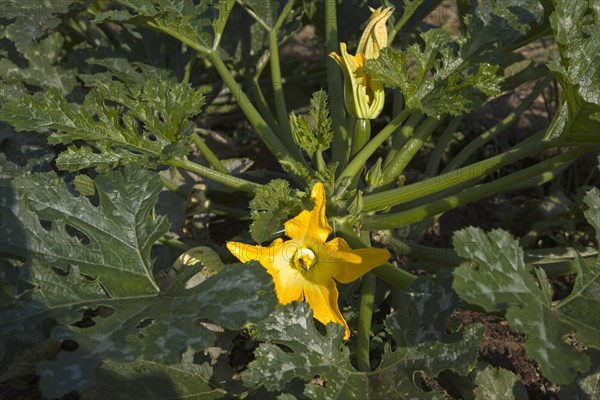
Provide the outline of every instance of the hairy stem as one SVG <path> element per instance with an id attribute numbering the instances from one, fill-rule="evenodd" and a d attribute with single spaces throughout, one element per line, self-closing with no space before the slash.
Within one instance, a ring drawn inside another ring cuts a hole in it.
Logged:
<path id="1" fill-rule="evenodd" d="M 384 215 L 364 215 L 362 228 L 369 230 L 387 229 L 417 222 L 429 216 L 435 215 L 461 206 L 484 197 L 509 189 L 515 184 L 537 176 L 546 172 L 559 168 L 565 163 L 570 162 L 582 154 L 586 152 L 586 149 L 576 148 L 569 151 L 512 174 L 506 176 L 489 183 L 479 185 L 465 190 L 455 195 L 447 197 L 431 203 L 405 211 Z"/>

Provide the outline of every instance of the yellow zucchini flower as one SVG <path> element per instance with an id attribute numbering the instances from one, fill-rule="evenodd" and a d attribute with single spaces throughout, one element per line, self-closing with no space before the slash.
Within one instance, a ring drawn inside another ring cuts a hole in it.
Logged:
<path id="1" fill-rule="evenodd" d="M 305 300 L 311 308 L 316 319 L 325 324 L 332 322 L 344 325 L 346 341 L 350 336 L 350 330 L 339 309 L 338 302 L 338 293 L 335 282 L 348 283 L 357 279 L 374 268 L 386 262 L 390 256 L 388 250 L 379 248 L 351 249 L 343 238 L 336 238 L 326 241 L 332 230 L 326 218 L 325 207 L 326 201 L 323 183 L 316 183 L 311 190 L 311 198 L 316 204 L 311 211 L 304 210 L 298 215 L 284 223 L 285 233 L 291 240 L 276 239 L 268 247 L 232 242 L 227 242 L 227 248 L 242 262 L 257 260 L 267 271 L 272 276 L 277 297 L 280 304 L 287 304 L 291 302 Z"/>
<path id="2" fill-rule="evenodd" d="M 373 80 L 363 69 L 366 60 L 378 58 L 381 49 L 387 46 L 388 37 L 386 23 L 393 11 L 392 7 L 371 9 L 372 14 L 362 35 L 355 56 L 348 53 L 345 42 L 340 43 L 340 56 L 335 51 L 329 54 L 336 61 L 342 70 L 344 77 L 344 101 L 347 111 L 357 118 L 364 119 L 374 119 L 380 114 L 383 108 L 385 95 L 383 86 Z"/>

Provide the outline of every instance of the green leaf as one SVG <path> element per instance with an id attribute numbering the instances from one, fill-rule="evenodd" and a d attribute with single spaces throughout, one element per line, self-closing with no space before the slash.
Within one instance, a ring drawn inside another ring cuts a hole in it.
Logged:
<path id="1" fill-rule="evenodd" d="M 558 111 L 553 122 L 554 129 L 549 129 L 548 138 L 553 139 L 559 137 L 564 140 L 600 143 L 600 82 L 600 4 L 595 1 L 580 0 L 574 1 L 553 0 L 554 11 L 550 17 L 554 37 L 558 45 L 561 57 L 560 62 L 548 65 L 563 86 L 563 92 Z"/>
<path id="2" fill-rule="evenodd" d="M 506 0 L 499 2 L 478 2 L 476 7 L 472 7 L 466 19 L 466 28 L 465 41 L 462 47 L 464 58 L 473 63 L 484 61 L 505 65 L 509 60 L 514 59 L 513 49 L 523 46 L 548 28 L 548 22 L 542 2 L 535 0 Z"/>
<path id="3" fill-rule="evenodd" d="M 206 53 L 217 47 L 231 11 L 236 0 L 217 0 L 194 2 L 183 0 L 120 0 L 117 2 L 128 8 L 131 12 L 120 10 L 111 10 L 100 15 L 93 21 L 97 23 L 109 20 L 117 22 L 123 22 L 150 27 L 167 33 L 193 46 L 198 50 Z"/>
<path id="4" fill-rule="evenodd" d="M 462 372 L 468 371 L 475 364 L 482 326 L 470 326 L 466 328 L 460 341 L 451 344 L 435 343 L 406 348 L 399 347 L 393 352 L 388 349 L 384 355 L 381 366 L 373 372 L 363 373 L 356 370 L 351 366 L 348 348 L 341 343 L 344 333 L 342 325 L 328 324 L 326 328 L 327 332 L 324 337 L 315 328 L 309 307 L 304 303 L 294 303 L 278 309 L 269 317 L 255 326 L 257 339 L 264 342 L 255 351 L 256 359 L 248 365 L 248 369 L 242 376 L 246 385 L 252 387 L 264 385 L 267 390 L 272 391 L 283 389 L 289 381 L 300 379 L 305 385 L 303 395 L 315 399 L 353 398 L 368 399 L 393 398 L 421 398 L 426 395 L 415 383 L 413 376 L 417 371 L 423 371 L 431 376 L 435 376 L 444 369 L 456 369 Z M 431 397 L 443 398 L 442 393 L 434 393 Z"/>
<path id="5" fill-rule="evenodd" d="M 600 331 L 598 319 L 592 316 L 600 301 L 599 295 L 600 263 L 584 273 L 578 275 L 576 286 L 580 287 L 556 307 L 552 305 L 552 288 L 542 268 L 535 269 L 535 278 L 526 267 L 522 248 L 507 232 L 494 230 L 487 234 L 477 228 L 468 228 L 455 233 L 453 241 L 458 255 L 470 260 L 454 270 L 454 280 L 453 287 L 460 296 L 469 303 L 478 305 L 491 312 L 505 311 L 506 318 L 513 329 L 528 336 L 524 345 L 528 355 L 539 363 L 542 374 L 551 381 L 562 384 L 572 382 L 578 372 L 585 371 L 590 365 L 588 357 L 562 339 L 567 335 L 574 332 L 588 339 L 595 334 L 596 339 L 586 344 L 596 347 Z M 571 303 L 577 304 L 580 310 L 574 311 L 567 305 Z M 557 358 L 563 361 L 557 363 Z"/>
<path id="6" fill-rule="evenodd" d="M 474 391 L 475 399 L 482 400 L 496 399 L 501 398 L 505 400 L 515 400 L 528 398 L 527 390 L 523 384 L 514 373 L 502 368 L 494 368 L 489 364 L 484 370 L 478 373 L 474 383 L 478 386 Z"/>
<path id="7" fill-rule="evenodd" d="M 6 29 L 0 31 L 0 37 L 5 37 L 14 42 L 16 46 L 21 52 L 26 51 L 28 47 L 35 44 L 37 39 L 45 35 L 48 31 L 57 27 L 61 21 L 60 16 L 70 11 L 74 12 L 81 7 L 81 2 L 77 0 L 54 1 L 32 2 L 24 2 L 17 0 L 3 0 L 1 18 L 7 20 Z"/>
<path id="8" fill-rule="evenodd" d="M 92 196 L 96 194 L 96 187 L 94 182 L 92 178 L 85 174 L 81 174 L 74 177 L 73 181 L 75 188 L 79 193 L 85 196 Z"/>
<path id="9" fill-rule="evenodd" d="M 452 278 L 449 270 L 442 270 L 433 278 L 424 276 L 417 279 L 401 296 L 396 311 L 388 316 L 385 321 L 386 326 L 392 334 L 399 345 L 407 347 L 413 346 L 427 342 L 442 341 L 447 342 L 456 340 L 456 334 L 447 334 L 446 329 L 447 321 L 455 309 L 465 305 L 452 288 Z"/>
<path id="10" fill-rule="evenodd" d="M 296 116 L 293 112 L 290 116 L 293 136 L 295 141 L 309 156 L 313 157 L 316 151 L 326 151 L 330 146 L 333 138 L 332 121 L 329 112 L 327 92 L 320 90 L 313 93 L 311 100 L 311 107 L 309 111 L 311 121 L 304 116 Z"/>
<path id="11" fill-rule="evenodd" d="M 588 265 L 580 255 L 574 262 L 577 273 L 577 277 L 571 294 L 556 306 L 565 322 L 577 331 L 577 339 L 585 346 L 600 349 L 600 324 L 593 311 L 600 309 L 600 256 L 594 265 Z M 596 239 L 600 239 L 600 190 L 594 188 L 584 195 L 584 202 L 590 207 L 585 213 L 586 218 L 596 231 Z"/>
<path id="12" fill-rule="evenodd" d="M 14 99 L 18 99 L 17 94 L 22 94 L 16 88 L 21 87 L 21 82 L 43 88 L 56 88 L 63 95 L 68 94 L 78 83 L 76 78 L 74 69 L 69 70 L 62 68 L 59 64 L 61 53 L 63 49 L 64 39 L 59 33 L 55 32 L 43 39 L 20 49 L 22 55 L 27 61 L 26 67 L 16 65 L 8 58 L 4 58 L 0 59 L 0 76 L 3 85 L 15 85 L 14 96 L 6 96 L 5 100 Z M 10 36 L 12 24 L 7 31 L 7 36 L 14 40 L 18 40 Z"/>
<path id="13" fill-rule="evenodd" d="M 592 361 L 592 368 L 588 371 L 586 373 L 580 374 L 574 382 L 568 385 L 562 385 L 558 394 L 559 399 L 564 400 L 583 400 L 600 398 L 600 351 L 594 350 L 590 350 L 588 353 Z"/>
<path id="14" fill-rule="evenodd" d="M 96 148 L 72 145 L 58 156 L 57 163 L 60 169 L 75 170 L 92 167 L 102 171 L 120 165 L 143 164 L 150 168 L 163 160 L 184 155 L 188 152 L 188 139 L 196 125 L 188 119 L 200 112 L 204 99 L 200 92 L 185 84 L 161 81 L 147 81 L 143 84 L 127 84 L 117 81 L 97 82 L 85 99 L 83 105 L 69 104 L 57 89 L 50 89 L 38 96 L 28 95 L 18 100 L 10 101 L 0 110 L 0 119 L 10 123 L 19 131 L 54 129 L 48 140 L 50 144 L 69 144 L 82 139 Z"/>
<path id="15" fill-rule="evenodd" d="M 62 181 L 52 174 L 26 175 L 3 181 L 0 235 L 0 244 L 4 258 L 21 260 L 18 269 L 20 280 L 13 279 L 9 282 L 12 286 L 29 288 L 19 294 L 19 299 L 0 310 L 0 322 L 7 336 L 16 335 L 22 341 L 34 344 L 48 337 L 73 340 L 79 345 L 77 356 L 62 353 L 57 360 L 38 364 L 38 371 L 42 377 L 40 385 L 63 394 L 90 384 L 96 365 L 105 358 L 129 362 L 139 358 L 159 363 L 177 363 L 186 348 L 201 350 L 211 345 L 214 339 L 213 326 L 240 329 L 246 322 L 260 319 L 270 312 L 276 302 L 270 277 L 261 267 L 236 265 L 226 267 L 219 273 L 194 286 L 188 284 L 198 270 L 186 268 L 169 287 L 159 289 L 153 278 L 150 248 L 166 231 L 169 225 L 163 217 L 153 218 L 151 212 L 162 186 L 157 174 L 142 170 L 126 170 L 124 174 L 113 172 L 95 179 L 100 205 L 94 206 L 86 198 L 73 196 Z M 54 377 L 75 370 L 60 388 L 52 389 Z M 44 333 L 39 331 L 42 324 L 51 328 Z"/>
<path id="16" fill-rule="evenodd" d="M 244 324 L 264 318 L 273 308 L 276 302 L 271 279 L 261 266 L 254 264 L 247 265 L 235 264 L 225 268 L 218 274 L 191 288 L 186 284 L 196 272 L 189 268 L 174 282 L 173 286 L 157 295 L 134 298 L 127 297 L 78 302 L 64 307 L 48 310 L 61 326 L 54 329 L 56 335 L 65 338 L 76 338 L 81 350 L 78 356 L 68 362 L 70 366 L 65 368 L 65 360 L 48 361 L 37 367 L 40 376 L 49 378 L 62 369 L 73 370 L 76 362 L 82 365 L 81 377 L 65 381 L 62 394 L 91 382 L 93 369 L 87 370 L 89 364 L 96 365 L 102 359 L 112 359 L 122 362 L 130 362 L 140 358 L 162 364 L 173 364 L 179 362 L 182 354 L 189 348 L 199 351 L 209 347 L 215 339 L 214 332 L 224 329 L 241 329 Z M 89 310 L 88 315 L 92 315 L 89 327 L 73 326 L 72 322 L 82 310 Z"/>
<path id="17" fill-rule="evenodd" d="M 8 181 L 2 181 L 2 212 L 3 220 L 12 222 L 0 225 L 1 248 L 10 254 L 25 257 L 26 268 L 22 270 L 24 279 L 36 285 L 49 286 L 33 291 L 32 299 L 50 305 L 92 296 L 106 297 L 123 296 L 139 296 L 155 294 L 158 288 L 152 276 L 151 248 L 155 241 L 167 231 L 169 224 L 163 217 L 152 218 L 151 212 L 163 184 L 154 173 L 141 170 L 128 170 L 124 174 L 113 172 L 98 177 L 95 181 L 100 205 L 94 207 L 86 197 L 73 197 L 64 182 L 53 173 L 22 175 Z M 63 286 L 60 274 L 67 274 L 64 278 L 70 285 Z M 52 295 L 53 291 L 58 295 L 55 299 Z"/>
<path id="18" fill-rule="evenodd" d="M 85 391 L 89 398 L 102 399 L 128 400 L 137 398 L 152 399 L 194 398 L 201 399 L 220 399 L 227 395 L 225 391 L 217 388 L 211 383 L 212 367 L 206 362 L 200 365 L 193 363 L 193 351 L 187 351 L 184 355 L 181 364 L 167 365 L 142 360 L 138 360 L 132 363 L 120 363 L 110 360 L 103 362 L 96 372 L 92 386 Z M 119 390 L 115 391 L 116 386 Z"/>
<path id="19" fill-rule="evenodd" d="M 416 44 L 411 45 L 406 52 L 387 47 L 383 49 L 377 59 L 366 61 L 365 70 L 377 81 L 388 87 L 398 88 L 402 91 L 408 107 L 438 118 L 445 114 L 458 116 L 470 111 L 489 97 L 500 93 L 499 86 L 503 78 L 497 74 L 499 66 L 483 63 L 473 66 L 462 56 L 460 50 L 455 56 L 450 35 L 442 29 L 432 29 L 421 35 L 426 47 L 422 49 Z M 414 57 L 416 63 L 412 66 L 407 65 L 410 57 Z"/>
<path id="20" fill-rule="evenodd" d="M 294 194 L 287 181 L 280 179 L 275 179 L 264 185 L 257 190 L 254 198 L 250 203 L 251 215 L 253 222 L 250 227 L 250 233 L 254 241 L 260 243 L 272 239 L 277 232 L 283 230 L 283 221 L 287 219 L 289 215 L 293 214 L 302 207 L 301 199 Z"/>

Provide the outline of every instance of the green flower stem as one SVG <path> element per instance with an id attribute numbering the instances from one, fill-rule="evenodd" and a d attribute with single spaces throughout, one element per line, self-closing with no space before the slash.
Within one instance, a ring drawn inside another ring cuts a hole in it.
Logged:
<path id="1" fill-rule="evenodd" d="M 258 81 L 258 76 L 255 76 L 250 82 L 250 89 L 254 98 L 256 101 L 256 106 L 259 112 L 263 117 L 268 125 L 270 127 L 275 130 L 279 130 L 279 125 L 277 121 L 269 108 L 268 104 L 260 87 Z"/>
<path id="2" fill-rule="evenodd" d="M 448 266 L 456 266 L 468 260 L 458 256 L 454 250 L 446 248 L 439 248 L 420 245 L 406 242 L 394 237 L 390 231 L 378 231 L 374 238 L 380 243 L 390 247 L 400 254 L 406 256 L 411 256 L 420 260 L 432 262 Z"/>
<path id="3" fill-rule="evenodd" d="M 428 117 L 421 125 L 414 136 L 411 137 L 402 148 L 391 163 L 384 169 L 382 174 L 383 178 L 382 185 L 386 185 L 394 181 L 404 170 L 408 164 L 431 135 L 435 128 L 439 125 L 442 120 L 431 117 Z"/>
<path id="4" fill-rule="evenodd" d="M 356 354 L 357 358 L 358 368 L 361 372 L 366 372 L 370 371 L 370 354 L 369 356 L 372 317 L 374 308 L 374 302 L 376 286 L 376 276 L 371 273 L 368 273 L 362 277 L 361 288 L 361 299 L 358 324 L 357 347 Z"/>
<path id="5" fill-rule="evenodd" d="M 369 119 L 358 118 L 356 120 L 353 135 L 351 156 L 356 155 L 365 145 L 369 141 L 371 129 L 371 124 Z"/>
<path id="6" fill-rule="evenodd" d="M 317 167 L 317 171 L 320 172 L 324 172 L 326 169 L 326 164 L 324 160 L 322 151 L 318 149 L 315 153 L 315 163 Z"/>
<path id="7" fill-rule="evenodd" d="M 280 66 L 280 62 L 277 36 L 278 30 L 273 29 L 269 31 L 268 37 L 270 57 L 270 68 L 273 92 L 277 120 L 280 128 L 281 139 L 288 149 L 298 149 L 293 139 L 287 109 L 282 81 Z M 292 1 L 287 3 L 286 8 L 287 8 L 295 2 Z M 297 159 L 300 154 L 294 154 Z"/>
<path id="8" fill-rule="evenodd" d="M 407 271 L 403 270 L 388 262 L 379 267 L 375 268 L 371 272 L 379 278 L 399 288 L 406 288 L 418 278 L 415 275 Z M 336 235 L 343 238 L 349 245 L 353 249 L 365 248 L 366 247 L 353 231 L 352 227 L 347 219 L 337 218 L 334 221 L 334 228 Z"/>
<path id="9" fill-rule="evenodd" d="M 341 72 L 338 65 L 331 57 L 327 57 L 326 66 L 329 101 L 332 121 L 333 134 L 332 149 L 332 161 L 338 163 L 338 170 L 341 171 L 346 165 L 349 158 L 351 146 L 351 139 L 346 126 L 346 115 L 343 98 L 343 86 Z M 325 30 L 326 50 L 327 54 L 339 51 L 338 31 L 337 22 L 337 0 L 325 0 Z"/>
<path id="10" fill-rule="evenodd" d="M 473 180 L 477 178 L 482 178 L 507 165 L 529 156 L 540 152 L 549 147 L 557 145 L 557 142 L 545 141 L 537 141 L 523 145 L 519 144 L 506 152 L 482 161 L 466 166 L 454 171 L 443 174 L 412 184 L 378 193 L 368 194 L 363 197 L 363 211 L 366 212 L 380 210 L 423 197 L 467 181 Z"/>
<path id="11" fill-rule="evenodd" d="M 336 188 L 338 188 L 342 183 L 348 179 L 353 180 L 360 172 L 370 157 L 377 149 L 412 113 L 409 109 L 405 109 L 398 115 L 362 148 L 343 171 L 340 175 L 336 182 Z"/>
<path id="12" fill-rule="evenodd" d="M 406 288 L 416 280 L 417 276 L 394 265 L 388 262 L 379 267 L 376 268 L 371 272 L 379 278 L 397 287 L 402 289 Z"/>
<path id="13" fill-rule="evenodd" d="M 405 211 L 384 215 L 367 215 L 363 216 L 363 221 L 362 228 L 368 230 L 388 229 L 403 225 L 407 225 L 421 220 L 426 217 L 439 214 L 461 206 L 484 197 L 509 189 L 512 186 L 521 182 L 539 175 L 553 170 L 574 159 L 587 151 L 589 149 L 575 148 L 569 151 L 512 174 L 506 176 L 489 183 L 479 185 L 465 190 L 455 195 L 447 197 L 431 203 Z"/>
<path id="14" fill-rule="evenodd" d="M 192 138 L 195 144 L 200 152 L 206 160 L 216 171 L 227 174 L 230 172 L 226 169 L 218 158 L 206 144 L 202 137 L 196 132 L 193 133 Z"/>
<path id="15" fill-rule="evenodd" d="M 245 191 L 254 194 L 257 189 L 261 187 L 261 185 L 250 181 L 217 171 L 202 165 L 197 164 L 186 159 L 170 160 L 166 162 L 169 165 L 175 167 L 180 167 L 198 174 L 205 177 L 235 189 Z"/>
<path id="16" fill-rule="evenodd" d="M 159 174 L 159 176 L 162 182 L 164 187 L 168 190 L 176 194 L 180 197 L 184 199 L 185 199 L 189 196 L 188 195 L 183 186 L 184 185 L 177 185 L 177 184 L 161 174 Z"/>
<path id="17" fill-rule="evenodd" d="M 229 217 L 241 220 L 249 219 L 250 216 L 248 211 L 233 207 L 222 205 L 211 201 L 210 207 L 210 211 L 218 215 L 225 215 Z M 186 185 L 177 185 L 177 184 L 161 174 L 160 177 L 162 181 L 165 188 L 170 191 L 174 193 L 183 199 L 188 199 L 188 193 L 186 189 L 185 190 Z"/>
<path id="18" fill-rule="evenodd" d="M 439 139 L 435 145 L 434 149 L 432 153 L 429 158 L 425 173 L 425 177 L 429 178 L 435 176 L 438 172 L 441 161 L 442 158 L 448 145 L 449 144 L 462 120 L 462 117 L 457 117 L 452 119 Z"/>
<path id="19" fill-rule="evenodd" d="M 503 132 L 515 122 L 526 109 L 528 109 L 533 102 L 548 85 L 552 78 L 551 77 L 547 77 L 539 81 L 528 96 L 521 103 L 517 108 L 496 125 L 489 129 L 473 140 L 458 153 L 447 166 L 444 171 L 446 172 L 455 170 L 461 166 L 480 148 L 486 143 L 493 139 Z"/>
<path id="20" fill-rule="evenodd" d="M 383 167 L 384 169 L 388 167 L 402 149 L 408 140 L 412 137 L 413 133 L 426 115 L 417 112 L 409 117 L 406 122 L 395 131 L 392 136 L 392 142 L 391 147 L 387 154 L 383 163 Z"/>
<path id="21" fill-rule="evenodd" d="M 189 245 L 174 238 L 165 235 L 156 241 L 155 244 L 161 244 L 166 245 L 174 249 L 179 251 L 184 252 L 192 248 L 193 247 Z"/>

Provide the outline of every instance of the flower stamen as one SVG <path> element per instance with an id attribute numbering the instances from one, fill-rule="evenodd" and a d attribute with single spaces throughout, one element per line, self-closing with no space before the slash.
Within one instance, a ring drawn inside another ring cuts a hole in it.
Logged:
<path id="1" fill-rule="evenodd" d="M 316 257 L 314 253 L 310 248 L 302 247 L 294 254 L 293 259 L 293 264 L 295 268 L 299 270 L 308 271 L 316 262 Z"/>

